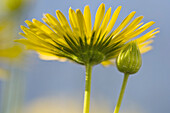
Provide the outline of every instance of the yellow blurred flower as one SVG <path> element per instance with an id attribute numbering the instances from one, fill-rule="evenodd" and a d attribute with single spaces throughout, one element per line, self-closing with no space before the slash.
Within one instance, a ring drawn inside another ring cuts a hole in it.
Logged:
<path id="1" fill-rule="evenodd" d="M 12 57 L 12 59 L 17 57 L 21 54 L 22 50 L 22 47 L 13 43 L 13 41 L 14 37 L 15 37 L 13 32 L 11 28 L 12 28 L 12 24 L 11 26 L 12 22 L 11 24 L 10 21 L 6 22 L 7 21 L 2 21 L 0 24 L 0 57 L 9 58 L 11 59 Z"/>
<path id="2" fill-rule="evenodd" d="M 69 23 L 63 14 L 57 9 L 56 13 L 58 20 L 50 14 L 45 14 L 43 20 L 47 25 L 35 19 L 32 20 L 32 22 L 27 20 L 25 21 L 29 28 L 21 25 L 21 29 L 25 32 L 20 34 L 28 39 L 21 39 L 16 41 L 25 44 L 28 48 L 36 51 L 40 54 L 40 58 L 46 60 L 58 60 L 62 61 L 69 60 L 73 61 L 77 63 L 85 65 L 89 63 L 92 65 L 100 64 L 107 65 L 111 63 L 111 60 L 115 59 L 124 45 L 131 40 L 136 40 L 137 43 L 142 54 L 148 51 L 153 47 L 147 45 L 153 42 L 152 37 L 159 32 L 156 28 L 143 35 L 136 39 L 134 38 L 142 33 L 156 22 L 151 21 L 145 24 L 141 23 L 143 16 L 140 16 L 131 21 L 135 14 L 135 11 L 131 12 L 116 29 L 112 31 L 112 29 L 119 15 L 121 9 L 120 5 L 115 11 L 111 17 L 111 7 L 105 12 L 105 4 L 102 3 L 99 7 L 96 13 L 95 20 L 93 28 L 92 29 L 91 15 L 89 6 L 85 6 L 83 15 L 79 8 L 75 11 L 70 8 L 69 11 L 69 19 L 71 26 L 70 28 Z"/>
<path id="3" fill-rule="evenodd" d="M 0 7 L 1 5 L 0 9 L 3 10 L 2 14 L 5 10 L 5 13 L 7 11 L 8 12 L 9 11 L 10 12 L 18 10 L 22 10 L 28 5 L 29 5 L 30 2 L 32 2 L 32 0 L 1 0 L 0 3 Z"/>
<path id="4" fill-rule="evenodd" d="M 13 10 L 15 10 L 21 7 L 24 1 L 25 0 L 5 0 L 6 2 L 6 7 L 7 5 L 8 9 Z"/>
<path id="5" fill-rule="evenodd" d="M 8 79 L 9 77 L 9 70 L 5 68 L 4 69 L 4 65 L 6 65 L 6 62 L 8 66 L 10 65 L 11 67 L 11 61 L 16 61 L 17 59 L 17 65 L 19 60 L 18 60 L 23 52 L 23 48 L 22 46 L 17 44 L 13 42 L 14 38 L 15 40 L 17 36 L 16 23 L 18 23 L 10 19 L 8 19 L 8 16 L 2 16 L 2 18 L 0 20 L 0 61 L 2 64 L 0 67 L 0 79 Z M 5 64 L 3 64 L 4 62 Z"/>

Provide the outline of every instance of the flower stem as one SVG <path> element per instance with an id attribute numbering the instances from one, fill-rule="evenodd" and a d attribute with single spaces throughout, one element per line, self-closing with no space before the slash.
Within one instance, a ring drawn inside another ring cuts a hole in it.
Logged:
<path id="1" fill-rule="evenodd" d="M 89 113 L 90 103 L 90 98 L 91 84 L 91 77 L 92 69 L 92 65 L 88 64 L 86 66 L 86 72 L 85 83 L 85 87 L 84 100 L 84 106 L 83 113 Z"/>
<path id="2" fill-rule="evenodd" d="M 124 94 L 127 83 L 129 75 L 130 74 L 125 73 L 124 76 L 124 78 L 121 90 L 117 104 L 115 108 L 114 113 L 119 113 L 119 111 L 121 104 Z"/>

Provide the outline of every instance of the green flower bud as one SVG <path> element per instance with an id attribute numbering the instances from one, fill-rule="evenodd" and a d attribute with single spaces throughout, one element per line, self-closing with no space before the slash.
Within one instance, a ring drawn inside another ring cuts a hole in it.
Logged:
<path id="1" fill-rule="evenodd" d="M 140 68 L 142 64 L 142 61 L 141 54 L 138 47 L 136 42 L 134 41 L 130 41 L 132 42 L 127 43 L 121 51 L 118 56 L 116 60 L 116 64 L 119 71 L 125 73 L 131 74 L 135 74 Z"/>

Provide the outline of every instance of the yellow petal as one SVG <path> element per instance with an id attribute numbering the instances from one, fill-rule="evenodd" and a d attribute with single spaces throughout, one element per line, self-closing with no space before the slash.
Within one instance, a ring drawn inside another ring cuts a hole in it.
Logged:
<path id="1" fill-rule="evenodd" d="M 148 41 L 147 41 L 141 44 L 142 43 L 138 43 L 139 47 L 140 48 L 145 47 L 154 42 L 152 41 L 154 40 L 150 40 Z"/>
<path id="2" fill-rule="evenodd" d="M 52 25 L 55 25 L 62 29 L 61 25 L 60 24 L 57 19 L 53 16 L 47 13 L 47 14 L 44 15 Z"/>
<path id="3" fill-rule="evenodd" d="M 51 57 L 48 58 L 51 59 L 52 59 L 53 56 L 53 61 L 54 59 L 54 55 L 57 59 L 58 58 L 60 57 L 56 55 L 60 53 L 58 53 L 59 51 L 57 49 L 53 50 L 50 48 L 43 46 L 39 44 L 35 44 L 29 41 L 29 40 L 24 39 L 20 39 L 15 41 L 18 42 L 22 43 L 26 45 L 27 49 L 38 51 L 38 53 L 43 53 L 42 56 L 43 58 L 43 55 L 45 60 L 45 55 L 47 60 L 47 56 L 51 56 Z"/>
<path id="4" fill-rule="evenodd" d="M 141 54 L 145 53 L 151 50 L 152 50 L 152 46 L 146 46 L 148 47 L 142 48 L 140 50 Z"/>
<path id="5" fill-rule="evenodd" d="M 123 21 L 117 28 L 113 31 L 112 36 L 114 36 L 114 37 L 126 26 L 134 16 L 136 12 L 134 11 L 130 13 Z"/>
<path id="6" fill-rule="evenodd" d="M 61 27 L 59 24 L 56 28 L 58 29 L 56 29 L 57 33 L 56 33 L 53 31 L 51 29 L 41 22 L 34 19 L 33 21 L 37 28 L 39 28 L 39 32 L 40 31 L 42 32 L 36 34 L 43 39 L 43 38 L 47 40 L 51 43 L 56 44 L 50 39 L 54 39 L 52 40 L 57 41 L 61 39 L 62 37 L 63 39 L 64 32 L 63 32 Z M 57 23 L 56 20 L 55 22 Z"/>
<path id="7" fill-rule="evenodd" d="M 84 37 L 87 31 L 86 32 L 86 27 L 83 15 L 79 9 L 77 10 L 76 11 L 77 17 L 79 28 L 81 33 L 81 37 Z"/>
<path id="8" fill-rule="evenodd" d="M 43 33 L 46 33 L 50 35 L 54 34 L 55 36 L 55 33 L 48 27 L 43 23 L 35 19 L 32 20 L 35 25 L 43 31 L 45 32 Z"/>
<path id="9" fill-rule="evenodd" d="M 27 35 L 29 34 L 28 31 L 31 31 L 29 29 L 24 26 L 21 25 L 21 28 L 25 34 L 21 33 L 20 34 L 32 41 L 36 43 L 37 42 L 38 42 L 37 38 L 33 38 L 33 37 Z"/>
<path id="10" fill-rule="evenodd" d="M 101 62 L 102 65 L 106 67 L 110 65 L 114 65 L 114 63 L 112 61 L 109 60 Z"/>
<path id="11" fill-rule="evenodd" d="M 131 32 L 138 28 L 139 25 L 141 25 L 139 24 L 143 18 L 143 16 L 141 16 L 134 19 L 120 34 L 127 34 Z M 138 24 L 139 24 L 139 25 Z M 137 27 L 136 27 L 137 26 Z"/>
<path id="12" fill-rule="evenodd" d="M 27 20 L 25 22 L 28 26 L 30 28 L 35 28 L 36 27 L 31 21 Z"/>
<path id="13" fill-rule="evenodd" d="M 72 32 L 68 22 L 64 15 L 58 10 L 56 12 L 57 17 L 63 28 L 67 30 L 68 34 L 72 34 Z"/>
<path id="14" fill-rule="evenodd" d="M 141 53 L 144 53 L 150 51 L 152 48 L 152 46 L 149 46 L 152 42 L 153 44 L 153 40 L 148 40 L 150 41 L 147 41 L 141 44 L 142 43 L 138 43 L 139 48 Z"/>
<path id="15" fill-rule="evenodd" d="M 25 46 L 33 46 L 44 47 L 39 44 L 32 42 L 27 39 L 19 39 L 14 41 L 17 42 L 27 45 Z"/>
<path id="16" fill-rule="evenodd" d="M 84 18 L 86 26 L 87 32 L 87 37 L 91 37 L 92 24 L 91 21 L 91 15 L 89 6 L 85 6 L 84 11 Z"/>
<path id="17" fill-rule="evenodd" d="M 103 36 L 106 30 L 107 25 L 110 19 L 111 13 L 111 6 L 107 11 L 104 17 L 102 24 L 98 33 L 99 34 L 101 34 L 101 38 Z"/>
<path id="18" fill-rule="evenodd" d="M 131 33 L 138 28 L 140 24 L 139 25 L 140 22 L 143 18 L 143 16 L 139 16 L 141 17 L 138 17 L 131 22 L 126 28 L 112 39 L 113 44 L 114 43 L 117 43 L 118 41 L 122 41 L 122 43 L 124 43 L 128 41 L 129 39 L 130 41 L 130 37 L 126 36 L 127 34 Z"/>
<path id="19" fill-rule="evenodd" d="M 72 26 L 73 32 L 75 32 L 75 33 L 79 32 L 79 30 L 78 27 L 79 29 L 78 23 L 77 16 L 75 12 L 73 12 L 75 11 L 70 8 L 69 11 L 69 18 L 71 26 Z M 80 36 L 80 33 L 78 33 L 79 35 L 77 36 Z"/>
<path id="20" fill-rule="evenodd" d="M 113 14 L 108 26 L 106 30 L 107 34 L 111 31 L 119 15 L 121 8 L 121 6 L 119 6 L 115 11 Z"/>
<path id="21" fill-rule="evenodd" d="M 26 36 L 26 38 L 27 38 L 31 41 L 29 42 L 35 43 L 48 47 L 55 49 L 57 48 L 54 46 L 57 46 L 52 44 L 54 44 L 53 41 L 48 40 L 44 40 L 33 32 L 31 31 L 27 28 L 23 26 L 21 26 L 21 29 L 25 32 Z"/>
<path id="22" fill-rule="evenodd" d="M 98 30 L 103 19 L 105 11 L 105 4 L 102 3 L 99 7 L 96 13 L 94 26 L 93 30 L 95 31 Z"/>
<path id="23" fill-rule="evenodd" d="M 57 60 L 62 62 L 66 61 L 66 58 L 60 57 L 57 56 L 52 54 L 43 52 L 39 52 L 39 55 L 40 59 L 45 60 Z"/>
<path id="24" fill-rule="evenodd" d="M 139 43 L 142 43 L 147 40 L 151 38 L 153 38 L 154 35 L 160 32 L 161 31 L 155 31 L 159 29 L 160 28 L 156 28 L 150 31 L 144 35 L 140 37 L 137 39 L 135 40 Z"/>
<path id="25" fill-rule="evenodd" d="M 49 14 L 45 14 L 44 17 L 46 18 L 43 18 L 44 22 L 45 22 L 58 34 L 61 38 L 64 34 L 65 35 L 64 29 L 63 29 L 61 25 L 56 18 Z"/>
<path id="26" fill-rule="evenodd" d="M 149 22 L 145 24 L 141 27 L 135 31 L 127 35 L 127 37 L 128 37 L 132 38 L 137 36 L 143 32 L 155 23 L 156 22 L 150 21 L 152 22 Z"/>

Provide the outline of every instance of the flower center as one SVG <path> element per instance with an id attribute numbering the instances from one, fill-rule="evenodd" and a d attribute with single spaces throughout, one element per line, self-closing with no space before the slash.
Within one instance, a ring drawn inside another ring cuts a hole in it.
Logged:
<path id="1" fill-rule="evenodd" d="M 81 56 L 78 57 L 79 61 L 81 61 L 85 66 L 87 64 L 96 65 L 100 63 L 105 59 L 105 55 L 99 51 L 93 50 L 88 50 L 79 54 Z"/>

